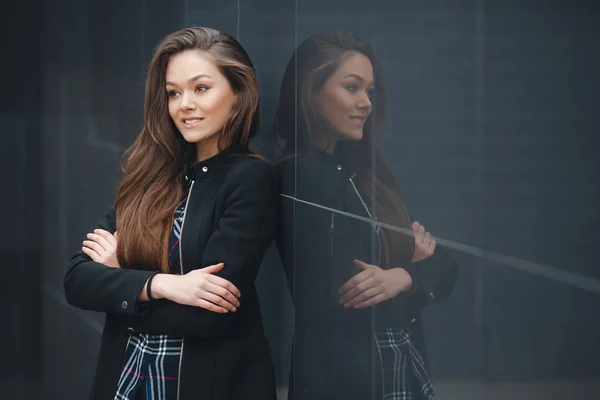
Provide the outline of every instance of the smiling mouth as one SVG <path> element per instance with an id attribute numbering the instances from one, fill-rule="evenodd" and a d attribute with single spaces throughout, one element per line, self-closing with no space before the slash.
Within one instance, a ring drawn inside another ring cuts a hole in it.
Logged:
<path id="1" fill-rule="evenodd" d="M 197 118 L 193 119 L 184 119 L 183 121 L 185 125 L 193 125 L 198 123 L 204 119 L 202 118 Z"/>
<path id="2" fill-rule="evenodd" d="M 183 125 L 184 128 L 189 129 L 187 128 L 191 129 L 196 127 L 205 119 L 203 118 L 184 118 L 186 119 L 182 119 Z"/>
<path id="3" fill-rule="evenodd" d="M 351 120 L 359 124 L 363 125 L 365 122 L 366 118 L 364 117 L 350 117 Z"/>

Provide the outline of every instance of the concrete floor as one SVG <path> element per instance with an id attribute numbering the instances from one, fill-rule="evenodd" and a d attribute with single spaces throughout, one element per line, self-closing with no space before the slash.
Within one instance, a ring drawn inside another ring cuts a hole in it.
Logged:
<path id="1" fill-rule="evenodd" d="M 600 377 L 598 380 L 580 381 L 546 382 L 512 383 L 483 383 L 465 381 L 461 382 L 455 381 L 449 382 L 439 381 L 435 383 L 436 395 L 435 400 L 578 400 L 582 399 L 600 400 Z M 278 388 L 278 400 L 286 400 L 287 388 Z"/>
<path id="2" fill-rule="evenodd" d="M 546 382 L 512 383 L 489 383 L 483 384 L 476 382 L 462 381 L 464 382 L 455 381 L 449 382 L 439 381 L 435 383 L 436 393 L 435 400 L 578 400 L 583 399 L 600 400 L 600 378 L 596 380 L 580 381 Z M 35 382 L 11 380 L 10 382 L 0 381 L 0 387 L 2 391 L 0 395 L 0 400 L 56 400 L 44 394 L 39 382 Z M 278 400 L 286 400 L 287 388 L 283 387 L 278 389 Z M 55 399 L 59 400 L 81 400 L 79 399 Z"/>

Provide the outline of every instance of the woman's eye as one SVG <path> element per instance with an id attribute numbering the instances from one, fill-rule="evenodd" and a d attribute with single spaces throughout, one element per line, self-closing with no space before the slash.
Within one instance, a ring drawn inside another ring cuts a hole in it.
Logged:
<path id="1" fill-rule="evenodd" d="M 358 86 L 356 85 L 350 85 L 346 86 L 346 88 L 349 92 L 354 93 L 358 90 Z"/>
<path id="2" fill-rule="evenodd" d="M 176 97 L 179 93 L 175 91 L 168 91 L 168 97 Z"/>
<path id="3" fill-rule="evenodd" d="M 196 87 L 196 91 L 201 92 L 203 92 L 209 89 L 206 86 L 200 85 Z"/>

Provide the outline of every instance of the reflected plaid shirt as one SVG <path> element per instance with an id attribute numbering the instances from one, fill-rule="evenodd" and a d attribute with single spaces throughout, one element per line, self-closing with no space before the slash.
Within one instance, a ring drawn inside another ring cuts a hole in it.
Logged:
<path id="1" fill-rule="evenodd" d="M 182 343 L 182 338 L 165 335 L 155 335 L 140 333 L 135 333 L 130 335 L 126 351 L 125 360 L 118 383 L 114 400 L 136 400 L 140 399 L 153 400 L 163 400 L 177 398 L 179 366 Z M 185 198 L 175 210 L 174 221 L 169 246 L 169 268 L 171 273 L 180 274 L 181 270 L 179 264 L 179 244 L 185 206 Z"/>
<path id="2" fill-rule="evenodd" d="M 375 336 L 377 345 L 381 359 L 382 368 L 384 400 L 414 400 L 418 399 L 431 400 L 434 396 L 434 390 L 423 359 L 410 340 L 410 329 L 388 329 L 381 332 L 377 332 Z M 418 393 L 412 393 L 413 389 L 418 389 Z"/>

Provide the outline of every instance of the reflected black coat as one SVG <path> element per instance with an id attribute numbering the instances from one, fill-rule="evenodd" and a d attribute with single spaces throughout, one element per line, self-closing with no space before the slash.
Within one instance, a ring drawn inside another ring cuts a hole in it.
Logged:
<path id="1" fill-rule="evenodd" d="M 279 165 L 282 193 L 277 241 L 295 306 L 295 319 L 294 356 L 290 395 L 294 399 L 324 399 L 328 398 L 363 399 L 377 398 L 381 386 L 377 350 L 372 340 L 373 332 L 389 328 L 410 328 L 414 345 L 425 356 L 425 349 L 420 314 L 421 307 L 447 297 L 452 291 L 457 275 L 457 266 L 438 245 L 431 258 L 418 262 L 392 266 L 405 268 L 411 276 L 416 289 L 409 293 L 401 293 L 394 298 L 367 309 L 345 309 L 339 302 L 338 290 L 342 284 L 359 272 L 351 260 L 358 259 L 378 266 L 381 252 L 374 227 L 368 222 L 369 214 L 351 181 L 355 176 L 353 171 L 333 156 L 319 153 L 287 159 Z M 357 220 L 351 215 L 357 215 L 365 219 Z"/>
<path id="2" fill-rule="evenodd" d="M 275 236 L 277 198 L 279 193 L 278 178 L 275 168 L 266 162 L 250 157 L 234 156 L 225 152 L 203 162 L 196 163 L 190 171 L 195 182 L 190 192 L 181 239 L 182 272 L 222 262 L 226 265 L 217 275 L 229 280 L 239 288 L 242 294 L 240 307 L 237 312 L 221 314 L 164 300 L 151 301 L 146 308 L 139 305 L 137 298 L 151 272 L 132 269 L 115 269 L 94 262 L 82 252 L 78 252 L 72 259 L 64 281 L 66 299 L 72 305 L 79 308 L 107 313 L 91 398 L 99 400 L 113 400 L 125 353 L 129 332 L 138 332 L 175 335 L 184 337 L 181 363 L 178 400 L 207 399 L 221 400 L 240 399 L 272 400 L 276 398 L 273 366 L 267 341 L 264 335 L 258 299 L 254 283 L 262 257 Z M 99 223 L 101 228 L 113 233 L 116 229 L 114 209 Z"/>

